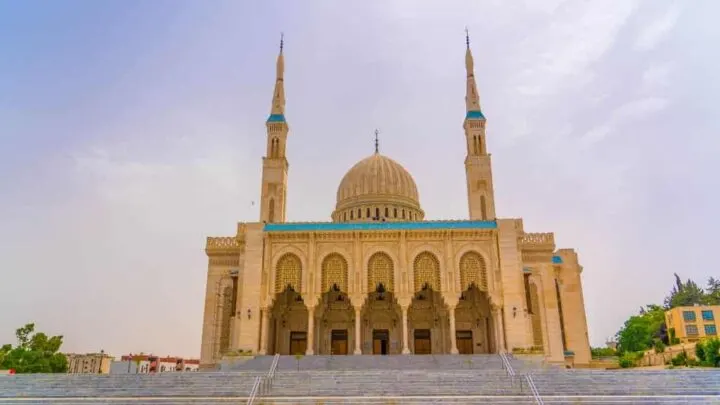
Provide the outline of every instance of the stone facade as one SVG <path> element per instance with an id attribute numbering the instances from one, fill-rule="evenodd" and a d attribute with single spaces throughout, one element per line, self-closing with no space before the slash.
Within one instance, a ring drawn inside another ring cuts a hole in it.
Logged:
<path id="1" fill-rule="evenodd" d="M 287 162 L 285 144 L 289 128 L 284 116 L 283 59 L 281 47 L 271 114 L 268 120 L 268 149 L 263 164 L 260 223 L 239 223 L 235 236 L 207 238 L 206 252 L 209 258 L 201 354 L 201 365 L 216 364 L 225 353 L 241 351 L 263 354 L 436 354 L 443 353 L 462 354 L 493 353 L 520 349 L 541 351 L 549 362 L 588 366 L 590 353 L 578 257 L 572 249 L 556 249 L 553 233 L 526 233 L 521 219 L 496 219 L 490 157 L 485 146 L 485 118 L 482 114 L 473 72 L 473 62 L 468 43 L 466 54 L 467 83 L 465 133 L 468 154 L 465 160 L 470 220 L 446 221 L 425 221 L 414 179 L 400 164 L 379 153 L 377 142 L 375 153 L 352 167 L 340 184 L 331 223 L 286 223 Z"/>

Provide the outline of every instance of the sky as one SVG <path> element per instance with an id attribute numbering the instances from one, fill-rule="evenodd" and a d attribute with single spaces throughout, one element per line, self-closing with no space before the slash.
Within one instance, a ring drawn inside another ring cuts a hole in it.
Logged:
<path id="1" fill-rule="evenodd" d="M 523 218 L 527 232 L 554 232 L 558 248 L 575 248 L 580 256 L 591 344 L 603 345 L 641 305 L 660 303 L 673 285 L 673 273 L 703 283 L 720 272 L 710 265 L 717 242 L 720 160 L 718 82 L 720 29 L 715 20 L 720 4 L 712 0 L 685 2 L 664 0 L 426 1 L 397 0 L 321 1 L 230 1 L 136 0 L 78 1 L 0 0 L 0 211 L 0 343 L 14 343 L 14 330 L 31 321 L 41 331 L 65 336 L 65 352 L 147 353 L 199 357 L 206 274 L 205 236 L 234 235 L 237 221 L 257 221 L 262 156 L 265 151 L 265 121 L 270 111 L 280 31 L 285 33 L 286 118 L 290 124 L 288 213 L 289 221 L 329 221 L 341 177 L 354 163 L 372 153 L 375 128 L 380 129 L 380 151 L 404 165 L 415 178 L 427 219 L 462 219 L 468 216 L 464 167 L 465 26 L 469 29 L 482 107 L 487 118 L 487 147 L 492 154 L 497 216 Z"/>

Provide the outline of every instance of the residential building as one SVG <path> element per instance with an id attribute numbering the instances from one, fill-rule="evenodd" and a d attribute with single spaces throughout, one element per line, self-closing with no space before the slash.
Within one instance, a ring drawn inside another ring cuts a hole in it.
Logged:
<path id="1" fill-rule="evenodd" d="M 675 337 L 679 339 L 681 343 L 694 342 L 706 338 L 718 337 L 718 332 L 717 328 L 720 317 L 720 305 L 709 306 L 699 305 L 691 306 L 675 307 L 665 312 L 666 324 L 670 338 Z"/>
<path id="2" fill-rule="evenodd" d="M 115 358 L 101 351 L 100 353 L 77 354 L 73 353 L 65 354 L 68 361 L 68 373 L 75 374 L 86 374 L 90 373 L 95 374 L 108 374 L 110 371 L 111 363 Z"/>

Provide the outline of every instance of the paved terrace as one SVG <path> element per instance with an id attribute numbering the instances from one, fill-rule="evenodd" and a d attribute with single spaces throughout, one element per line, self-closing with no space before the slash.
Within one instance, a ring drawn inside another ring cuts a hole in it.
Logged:
<path id="1" fill-rule="evenodd" d="M 502 366 L 502 360 L 498 355 L 460 356 L 308 356 L 301 359 L 299 372 L 295 357 L 281 355 L 271 389 L 263 398 L 257 398 L 255 404 L 534 404 L 526 383 L 521 388 L 519 376 L 513 383 Z M 273 357 L 261 356 L 242 364 L 226 365 L 225 370 L 216 372 L 170 373 L 150 375 L 127 374 L 109 375 L 35 375 L 0 376 L 0 404 L 245 404 L 257 376 L 266 375 Z M 700 369 L 644 371 L 603 371 L 548 368 L 514 359 L 510 361 L 518 373 L 530 371 L 545 404 L 606 404 L 613 403 L 656 404 L 667 403 L 720 404 L 720 372 Z"/>

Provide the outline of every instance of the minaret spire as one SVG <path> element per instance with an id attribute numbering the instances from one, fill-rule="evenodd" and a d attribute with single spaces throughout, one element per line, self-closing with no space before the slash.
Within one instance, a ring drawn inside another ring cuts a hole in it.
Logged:
<path id="1" fill-rule="evenodd" d="M 466 52 L 465 61 L 467 77 L 466 90 L 466 109 L 468 117 L 478 118 L 478 114 L 481 118 L 482 116 L 478 92 L 477 90 L 477 86 L 474 75 L 474 62 L 470 46 L 469 32 L 466 27 Z"/>
<path id="2" fill-rule="evenodd" d="M 281 33 L 280 46 L 280 50 L 277 58 L 276 69 L 276 81 L 273 98 L 271 112 L 271 118 L 278 120 L 282 117 L 284 121 L 285 103 L 284 80 L 284 57 L 283 53 L 284 45 L 284 34 Z"/>

